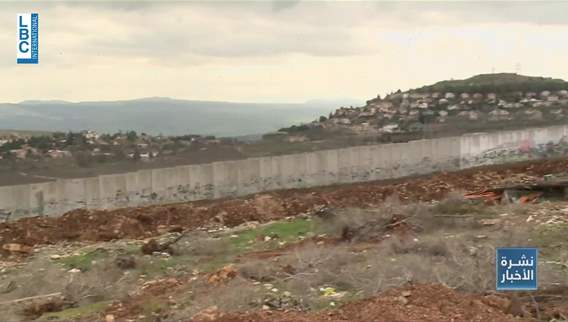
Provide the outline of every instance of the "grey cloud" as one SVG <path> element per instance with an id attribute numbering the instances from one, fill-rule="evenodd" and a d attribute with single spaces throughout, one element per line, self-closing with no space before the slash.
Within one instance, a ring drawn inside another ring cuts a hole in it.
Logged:
<path id="1" fill-rule="evenodd" d="M 379 34 L 382 28 L 393 28 L 403 34 L 429 26 L 443 25 L 462 25 L 484 23 L 499 23 L 568 24 L 568 3 L 548 2 L 544 3 L 478 2 L 473 3 L 423 2 L 319 2 L 297 1 L 242 2 L 121 1 L 76 1 L 40 3 L 20 2 L 0 3 L 0 9 L 41 8 L 42 19 L 41 24 L 44 31 L 42 37 L 58 37 L 68 35 L 71 42 L 58 44 L 58 48 L 46 53 L 55 62 L 64 63 L 68 56 L 97 57 L 133 57 L 151 60 L 157 64 L 167 64 L 168 59 L 198 64 L 203 62 L 205 57 L 218 58 L 250 58 L 274 56 L 297 53 L 315 56 L 337 56 L 360 55 L 379 52 L 381 44 L 373 42 L 369 34 Z M 13 33 L 13 23 L 0 22 L 0 30 Z"/>
<path id="2" fill-rule="evenodd" d="M 568 24 L 568 17 L 565 13 L 568 9 L 568 2 L 544 1 L 523 2 L 501 1 L 479 1 L 477 2 L 399 2 L 395 3 L 391 2 L 381 2 L 376 4 L 377 9 L 385 13 L 398 15 L 400 18 L 405 16 L 411 20 L 423 20 L 422 16 L 426 13 L 438 13 L 455 19 L 455 21 L 463 23 L 484 23 L 488 22 L 507 23 L 561 24 Z"/>
<path id="3" fill-rule="evenodd" d="M 568 15 L 565 14 L 568 9 L 568 2 L 556 1 L 534 1 L 530 2 L 504 1 L 449 2 L 411 1 L 357 1 L 349 2 L 285 0 L 259 1 L 180 1 L 158 0 L 147 1 L 133 0 L 112 1 L 108 0 L 100 1 L 54 1 L 37 2 L 33 1 L 10 1 L 0 3 L 0 7 L 5 8 L 26 6 L 47 9 L 56 6 L 64 6 L 70 8 L 75 8 L 110 11 L 119 11 L 127 13 L 150 10 L 157 8 L 207 8 L 220 13 L 231 11 L 238 15 L 245 13 L 277 19 L 281 13 L 291 13 L 302 20 L 303 12 L 310 12 L 309 18 L 316 24 L 324 22 L 341 24 L 345 21 L 352 23 L 360 23 L 367 18 L 375 18 L 380 19 L 390 15 L 390 19 L 410 23 L 429 22 L 423 18 L 426 13 L 439 13 L 453 18 L 464 23 L 495 22 L 512 22 L 543 24 L 568 24 Z M 349 14 L 362 8 L 375 8 L 364 15 L 355 15 Z M 344 12 L 344 19 L 336 21 L 325 21 L 326 16 L 340 17 Z M 331 13 L 338 10 L 339 15 Z"/>

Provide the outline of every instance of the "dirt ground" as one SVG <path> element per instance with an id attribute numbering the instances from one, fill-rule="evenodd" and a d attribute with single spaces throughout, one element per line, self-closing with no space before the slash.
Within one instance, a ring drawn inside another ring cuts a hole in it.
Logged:
<path id="1" fill-rule="evenodd" d="M 463 199 L 463 193 L 482 190 L 509 182 L 533 182 L 548 174 L 563 175 L 568 171 L 568 159 L 562 159 L 495 166 L 404 179 L 309 189 L 277 191 L 238 198 L 102 211 L 75 210 L 57 218 L 29 218 L 0 225 L 0 304 L 1 320 L 14 321 L 395 321 L 566 321 L 568 315 L 568 201 L 539 199 L 535 204 L 486 204 Z M 539 247 L 539 290 L 535 292 L 495 292 L 495 247 L 534 246 Z"/>
<path id="2" fill-rule="evenodd" d="M 424 320 L 437 321 L 519 321 L 531 320 L 520 317 L 514 317 L 507 314 L 509 299 L 495 295 L 476 295 L 460 293 L 442 285 L 428 284 L 417 284 L 389 290 L 376 297 L 345 305 L 336 310 L 327 310 L 323 312 L 311 313 L 285 312 L 275 312 L 269 311 L 223 317 L 228 320 L 241 321 L 387 321 L 420 321 Z"/>

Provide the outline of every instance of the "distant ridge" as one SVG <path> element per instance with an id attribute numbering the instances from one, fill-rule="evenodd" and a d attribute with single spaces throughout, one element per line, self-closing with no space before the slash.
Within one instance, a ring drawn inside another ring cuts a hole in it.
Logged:
<path id="1" fill-rule="evenodd" d="M 178 135 L 191 134 L 226 136 L 238 136 L 270 132 L 291 124 L 308 122 L 322 114 L 326 114 L 344 104 L 363 103 L 356 100 L 320 100 L 301 103 L 244 103 L 216 101 L 187 100 L 164 97 L 149 97 L 132 100 L 71 102 L 58 100 L 28 100 L 15 104 L 0 104 L 0 129 L 39 131 L 70 131 L 93 130 L 103 133 L 110 133 L 133 130 L 150 134 Z"/>
<path id="2" fill-rule="evenodd" d="M 481 74 L 462 80 L 447 80 L 438 82 L 432 85 L 428 85 L 417 89 L 411 90 L 408 92 L 434 92 L 436 91 L 445 92 L 472 93 L 477 92 L 483 93 L 492 92 L 524 91 L 559 90 L 568 89 L 568 82 L 561 79 L 542 77 L 520 75 L 515 73 L 497 73 L 495 74 Z"/>
<path id="3" fill-rule="evenodd" d="M 72 104 L 72 102 L 61 100 L 26 100 L 19 103 L 18 104 L 24 105 L 28 105 L 47 104 Z"/>

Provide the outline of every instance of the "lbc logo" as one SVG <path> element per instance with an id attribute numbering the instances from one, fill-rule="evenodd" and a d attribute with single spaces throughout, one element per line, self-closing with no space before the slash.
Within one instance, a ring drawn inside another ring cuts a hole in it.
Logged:
<path id="1" fill-rule="evenodd" d="M 38 64 L 39 58 L 39 45 L 38 14 L 36 13 L 17 14 L 18 31 L 17 54 L 17 64 Z"/>

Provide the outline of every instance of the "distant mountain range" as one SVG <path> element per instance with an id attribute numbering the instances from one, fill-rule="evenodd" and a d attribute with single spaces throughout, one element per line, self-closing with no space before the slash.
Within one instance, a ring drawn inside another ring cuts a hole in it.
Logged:
<path id="1" fill-rule="evenodd" d="M 15 104 L 0 104 L 0 129 L 47 131 L 68 131 L 93 130 L 103 133 L 132 130 L 153 134 L 175 135 L 190 134 L 225 136 L 238 136 L 270 132 L 289 125 L 312 121 L 320 115 L 326 115 L 340 106 L 359 106 L 365 102 L 354 100 L 314 100 L 303 103 L 282 104 L 274 103 L 241 103 L 214 101 L 183 100 L 167 98 L 156 97 L 121 101 L 70 102 L 54 100 L 48 101 L 25 101 Z"/>

